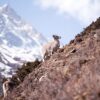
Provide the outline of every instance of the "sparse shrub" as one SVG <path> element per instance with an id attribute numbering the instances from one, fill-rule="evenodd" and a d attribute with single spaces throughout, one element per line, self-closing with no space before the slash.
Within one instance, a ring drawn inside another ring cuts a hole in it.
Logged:
<path id="1" fill-rule="evenodd" d="M 41 62 L 37 60 L 33 62 L 28 62 L 24 64 L 23 64 L 21 68 L 18 68 L 18 70 L 16 72 L 17 75 L 20 80 L 23 81 L 26 75 L 27 75 L 32 72 L 35 68 L 39 67 L 39 65 Z"/>

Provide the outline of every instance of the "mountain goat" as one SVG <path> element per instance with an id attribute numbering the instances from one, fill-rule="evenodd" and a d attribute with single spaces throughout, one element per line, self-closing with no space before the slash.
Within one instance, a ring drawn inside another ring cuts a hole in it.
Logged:
<path id="1" fill-rule="evenodd" d="M 56 52 L 59 47 L 60 47 L 60 43 L 59 39 L 61 39 L 61 37 L 56 35 L 53 35 L 53 40 L 47 43 L 47 44 L 43 46 L 42 51 L 42 55 L 43 61 L 49 57 L 55 52 Z"/>

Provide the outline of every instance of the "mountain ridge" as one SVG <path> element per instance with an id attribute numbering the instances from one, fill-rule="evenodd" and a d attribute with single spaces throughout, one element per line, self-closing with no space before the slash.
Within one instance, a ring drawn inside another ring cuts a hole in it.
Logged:
<path id="1" fill-rule="evenodd" d="M 13 73 L 14 74 L 15 74 L 15 70 L 25 62 L 30 61 L 32 61 L 36 59 L 36 58 L 40 58 L 41 60 L 41 52 L 40 54 L 41 47 L 43 44 L 47 42 L 46 38 L 41 34 L 34 28 L 23 20 L 20 16 L 18 16 L 14 10 L 7 4 L 6 4 L 0 7 L 0 71 L 1 75 L 7 77 L 11 77 Z"/>

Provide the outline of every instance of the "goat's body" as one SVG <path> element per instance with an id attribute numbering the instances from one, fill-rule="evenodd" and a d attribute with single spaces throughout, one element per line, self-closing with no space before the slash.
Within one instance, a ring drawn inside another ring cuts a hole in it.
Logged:
<path id="1" fill-rule="evenodd" d="M 47 59 L 49 57 L 55 52 L 57 51 L 57 50 L 60 46 L 60 44 L 59 39 L 53 39 L 52 41 L 47 44 L 43 46 L 42 53 L 43 60 Z"/>

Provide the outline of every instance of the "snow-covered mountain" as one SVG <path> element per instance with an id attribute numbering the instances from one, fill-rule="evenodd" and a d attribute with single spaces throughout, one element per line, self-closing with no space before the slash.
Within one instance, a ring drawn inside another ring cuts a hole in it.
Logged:
<path id="1" fill-rule="evenodd" d="M 42 44 L 46 42 L 46 40 L 43 35 L 42 35 L 35 29 L 30 25 L 28 24 L 19 17 L 11 7 L 10 8 L 7 4 L 0 7 L 0 74 L 4 76 L 8 76 L 14 74 L 14 72 L 19 66 L 20 65 L 24 62 L 28 61 L 32 61 L 36 58 L 40 58 L 41 56 L 40 51 Z"/>

